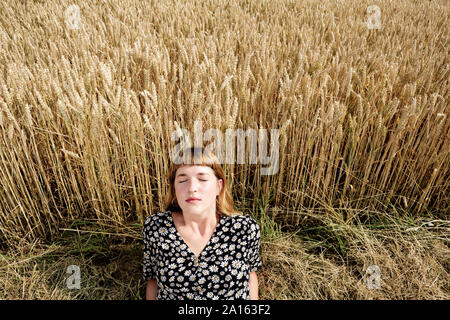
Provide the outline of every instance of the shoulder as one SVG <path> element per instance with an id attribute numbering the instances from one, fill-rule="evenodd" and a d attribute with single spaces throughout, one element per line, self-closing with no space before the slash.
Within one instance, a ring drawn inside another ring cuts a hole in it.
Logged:
<path id="1" fill-rule="evenodd" d="M 259 230 L 259 226 L 255 219 L 254 218 L 247 214 L 239 214 L 241 215 L 237 215 L 231 216 L 232 226 L 235 229 L 242 229 L 246 231 L 251 232 L 257 231 Z"/>
<path id="2" fill-rule="evenodd" d="M 169 217 L 170 211 L 167 211 L 165 212 L 157 212 L 147 217 L 146 218 L 144 222 L 143 227 L 144 231 L 152 231 L 150 230 L 156 228 L 166 221 Z"/>

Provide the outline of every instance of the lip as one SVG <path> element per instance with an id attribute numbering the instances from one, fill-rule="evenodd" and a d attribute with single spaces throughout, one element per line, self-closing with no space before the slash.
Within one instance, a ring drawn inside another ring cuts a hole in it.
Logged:
<path id="1" fill-rule="evenodd" d="M 190 197 L 192 198 L 188 198 L 186 201 L 186 202 L 191 203 L 196 203 L 202 200 L 194 197 Z"/>

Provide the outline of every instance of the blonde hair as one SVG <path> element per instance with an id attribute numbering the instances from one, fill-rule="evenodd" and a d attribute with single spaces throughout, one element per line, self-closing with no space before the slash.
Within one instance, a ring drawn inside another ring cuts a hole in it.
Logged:
<path id="1" fill-rule="evenodd" d="M 177 212 L 183 212 L 177 202 L 174 184 L 177 170 L 184 166 L 206 166 L 212 169 L 217 179 L 223 179 L 223 185 L 222 189 L 217 197 L 216 206 L 216 213 L 220 215 L 232 216 L 235 215 L 241 215 L 242 213 L 234 209 L 233 200 L 231 195 L 227 187 L 226 178 L 222 168 L 216 156 L 211 152 L 205 153 L 204 148 L 202 147 L 189 147 L 183 150 L 184 154 L 185 155 L 190 153 L 192 160 L 188 163 L 183 163 L 179 164 L 171 163 L 169 169 L 169 173 L 168 177 L 169 181 L 169 192 L 166 200 L 165 209 L 166 211 Z"/>

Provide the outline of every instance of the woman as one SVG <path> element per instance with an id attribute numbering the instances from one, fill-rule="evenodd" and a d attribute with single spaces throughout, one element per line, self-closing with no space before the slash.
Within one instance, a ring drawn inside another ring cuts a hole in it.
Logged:
<path id="1" fill-rule="evenodd" d="M 170 188 L 165 212 L 159 212 L 148 217 L 145 221 L 143 229 L 144 245 L 144 255 L 143 278 L 147 281 L 146 298 L 150 300 L 159 299 L 221 299 L 258 299 L 258 282 L 256 271 L 261 265 L 259 252 L 260 242 L 260 228 L 254 219 L 233 210 L 233 201 L 227 188 L 225 176 L 217 158 L 212 154 L 204 154 L 204 149 L 190 148 L 185 150 L 193 155 L 193 164 L 172 164 L 169 170 L 169 180 Z"/>

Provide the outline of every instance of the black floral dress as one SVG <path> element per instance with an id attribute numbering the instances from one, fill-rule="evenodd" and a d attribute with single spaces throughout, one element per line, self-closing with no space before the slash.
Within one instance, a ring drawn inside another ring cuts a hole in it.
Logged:
<path id="1" fill-rule="evenodd" d="M 210 239 L 198 257 L 193 253 L 177 231 L 170 211 L 156 213 L 146 218 L 143 228 L 144 252 L 143 275 L 144 280 L 157 279 L 158 287 L 158 300 L 172 300 L 193 299 L 197 300 L 212 299 L 221 300 L 250 299 L 249 290 L 249 273 L 257 270 L 261 265 L 259 252 L 260 246 L 260 228 L 254 219 L 247 215 L 221 216 Z"/>

